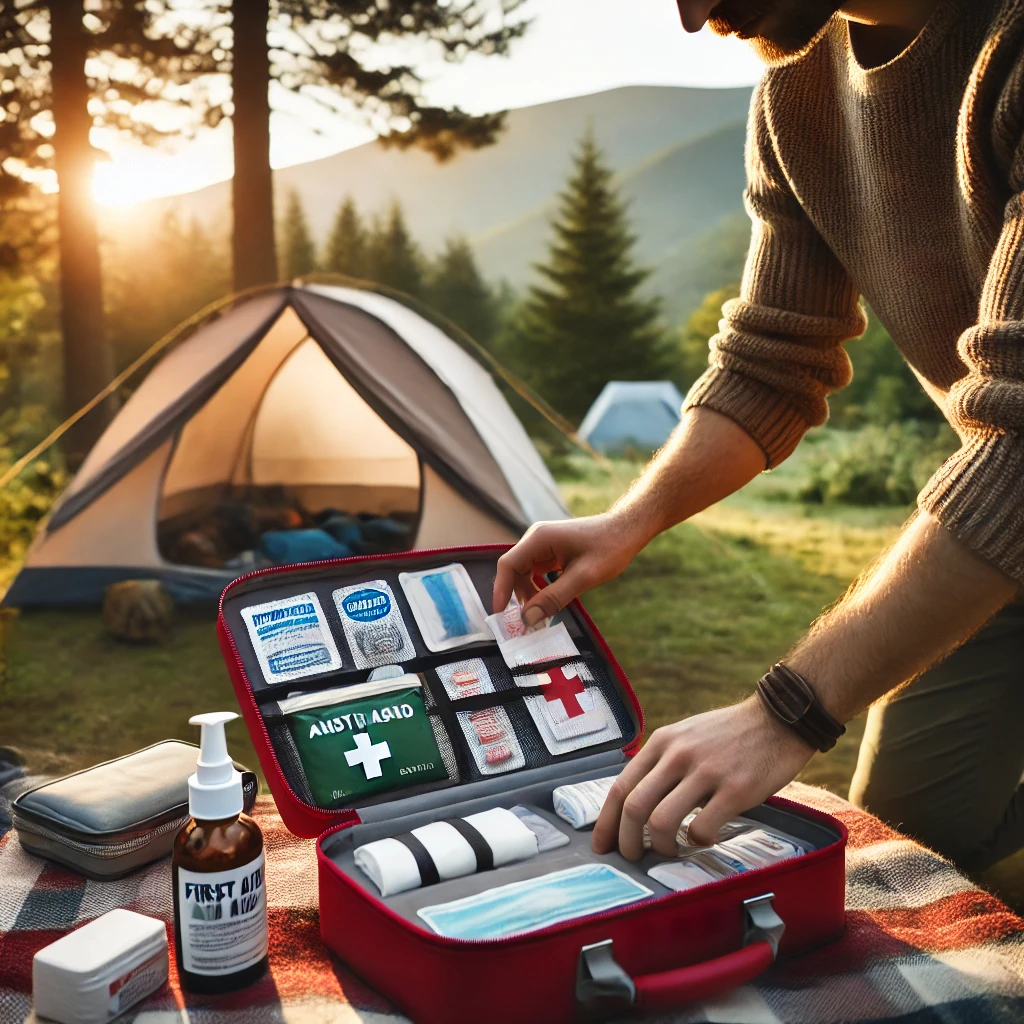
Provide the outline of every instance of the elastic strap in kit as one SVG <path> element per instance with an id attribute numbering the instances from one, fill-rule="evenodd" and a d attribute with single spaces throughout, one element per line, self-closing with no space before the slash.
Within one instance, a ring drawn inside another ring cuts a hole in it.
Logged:
<path id="1" fill-rule="evenodd" d="M 493 851 L 483 835 L 470 823 L 462 818 L 442 819 L 448 824 L 455 828 L 471 847 L 476 858 L 477 866 L 477 871 L 491 870 L 494 866 Z"/>
<path id="2" fill-rule="evenodd" d="M 442 820 L 454 828 L 470 846 L 476 859 L 477 872 L 494 869 L 494 853 L 484 836 L 470 823 L 461 817 Z M 409 850 L 415 861 L 419 872 L 422 886 L 437 885 L 441 880 L 437 866 L 428 850 L 412 831 L 393 837 Z"/>
<path id="3" fill-rule="evenodd" d="M 788 665 L 779 662 L 757 682 L 757 691 L 762 703 L 773 716 L 794 731 L 804 742 L 822 752 L 830 751 L 845 732 L 845 727 L 827 712 L 818 699 L 810 683 Z"/>
<path id="4" fill-rule="evenodd" d="M 424 845 L 412 832 L 397 835 L 395 839 L 406 847 L 414 857 L 420 876 L 422 886 L 437 885 L 440 881 L 438 870 L 430 854 Z"/>

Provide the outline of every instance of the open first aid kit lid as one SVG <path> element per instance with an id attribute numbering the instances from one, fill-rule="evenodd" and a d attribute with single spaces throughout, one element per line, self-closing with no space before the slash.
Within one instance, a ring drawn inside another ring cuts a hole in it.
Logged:
<path id="1" fill-rule="evenodd" d="M 313 838 L 338 825 L 384 819 L 415 810 L 427 810 L 541 781 L 558 782 L 584 771 L 619 765 L 640 745 L 644 721 L 639 702 L 619 664 L 578 600 L 543 628 L 526 633 L 514 607 L 504 615 L 491 615 L 489 606 L 497 561 L 508 545 L 488 545 L 363 557 L 264 570 L 235 580 L 222 594 L 217 630 L 242 713 L 284 824 L 296 835 Z"/>

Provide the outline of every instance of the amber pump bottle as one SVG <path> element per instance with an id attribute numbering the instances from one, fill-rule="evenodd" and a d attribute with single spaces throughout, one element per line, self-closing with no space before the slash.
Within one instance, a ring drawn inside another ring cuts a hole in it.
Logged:
<path id="1" fill-rule="evenodd" d="M 196 773 L 189 778 L 189 820 L 176 837 L 172 854 L 175 945 L 180 981 L 185 990 L 198 993 L 226 993 L 242 988 L 262 976 L 268 966 L 268 932 L 264 870 L 263 836 L 255 822 L 242 812 L 243 802 L 242 780 L 228 756 L 224 725 L 238 716 L 230 711 L 194 716 L 189 723 L 201 726 L 201 744 Z"/>

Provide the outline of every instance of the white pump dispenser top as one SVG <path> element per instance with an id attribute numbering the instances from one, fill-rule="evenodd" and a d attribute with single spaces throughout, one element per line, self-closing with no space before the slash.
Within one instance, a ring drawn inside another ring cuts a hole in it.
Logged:
<path id="1" fill-rule="evenodd" d="M 190 717 L 190 724 L 201 726 L 200 750 L 196 773 L 189 777 L 189 814 L 194 819 L 210 821 L 236 817 L 243 809 L 242 775 L 235 769 L 227 750 L 224 724 L 239 717 L 235 712 L 213 712 Z"/>

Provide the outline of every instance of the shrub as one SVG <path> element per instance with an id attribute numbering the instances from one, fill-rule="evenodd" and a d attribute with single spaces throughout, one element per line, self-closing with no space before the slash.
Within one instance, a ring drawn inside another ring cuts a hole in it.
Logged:
<path id="1" fill-rule="evenodd" d="M 848 443 L 835 450 L 816 454 L 809 462 L 807 478 L 794 495 L 800 500 L 815 503 L 839 503 L 870 506 L 911 504 L 937 467 L 957 446 L 956 434 L 945 425 L 938 429 L 913 422 L 867 427 L 852 435 Z"/>

